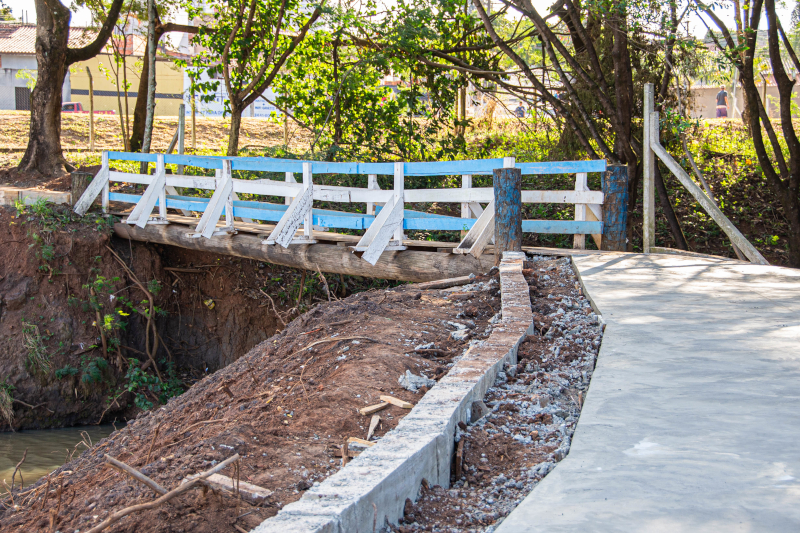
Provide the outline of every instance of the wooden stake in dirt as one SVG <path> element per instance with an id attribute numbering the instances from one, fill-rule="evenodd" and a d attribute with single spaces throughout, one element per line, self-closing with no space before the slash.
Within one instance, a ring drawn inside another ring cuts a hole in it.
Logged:
<path id="1" fill-rule="evenodd" d="M 94 122 L 93 113 L 94 109 L 93 100 L 93 81 L 91 72 L 88 65 L 85 69 L 87 74 L 89 82 L 89 120 L 90 124 L 89 135 L 89 148 L 90 152 L 95 150 L 95 142 Z"/>
<path id="2" fill-rule="evenodd" d="M 381 395 L 380 400 L 384 402 L 387 402 L 398 407 L 409 409 L 413 409 L 413 404 L 410 403 L 391 396 Z"/>
<path id="3" fill-rule="evenodd" d="M 359 409 L 360 414 L 364 416 L 369 416 L 388 407 L 391 404 L 388 402 L 384 402 Z"/>

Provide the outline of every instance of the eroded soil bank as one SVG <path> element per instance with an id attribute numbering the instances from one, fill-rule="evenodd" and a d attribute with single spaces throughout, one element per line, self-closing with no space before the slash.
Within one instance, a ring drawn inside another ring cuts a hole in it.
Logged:
<path id="1" fill-rule="evenodd" d="M 60 427 L 126 420 L 144 409 L 159 405 L 206 375 L 233 362 L 257 344 L 271 336 L 289 321 L 328 296 L 323 283 L 317 274 L 237 258 L 122 240 L 111 235 L 113 219 L 90 214 L 80 220 L 66 208 L 41 205 L 27 208 L 22 216 L 14 208 L 0 208 L 0 399 L 0 430 Z M 328 281 L 330 293 L 340 294 L 363 290 L 378 282 L 336 277 Z M 146 327 L 151 316 L 155 327 Z"/>
<path id="2" fill-rule="evenodd" d="M 113 525 L 108 531 L 233 531 L 235 526 L 248 530 L 302 495 L 302 491 L 341 468 L 341 445 L 350 437 L 366 438 L 372 417 L 360 414 L 359 409 L 379 403 L 381 394 L 416 403 L 427 387 L 415 392 L 403 388 L 398 379 L 409 371 L 415 376 L 433 381 L 445 375 L 452 359 L 463 354 L 469 342 L 486 338 L 491 330 L 490 321 L 500 309 L 497 277 L 478 277 L 470 292 L 422 290 L 409 287 L 369 291 L 316 307 L 227 367 L 204 379 L 162 408 L 145 414 L 52 474 L 28 490 L 15 495 L 16 505 L 0 516 L 0 526 L 11 531 L 49 531 L 52 512 L 55 528 L 62 532 L 85 531 L 121 508 L 155 499 L 152 490 L 103 464 L 106 453 L 146 474 L 164 487 L 174 488 L 185 478 L 237 453 L 241 456 L 240 479 L 272 491 L 272 495 L 258 507 L 214 491 L 195 490 L 154 509 L 137 513 Z M 409 410 L 391 405 L 375 414 L 381 417 L 372 440 L 378 439 L 395 426 Z M 57 488 L 63 484 L 59 505 Z"/>

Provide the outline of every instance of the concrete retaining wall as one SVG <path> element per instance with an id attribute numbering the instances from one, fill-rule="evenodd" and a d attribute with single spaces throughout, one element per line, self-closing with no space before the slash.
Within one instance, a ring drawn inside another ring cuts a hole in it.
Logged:
<path id="1" fill-rule="evenodd" d="M 482 399 L 506 363 L 516 364 L 518 346 L 532 328 L 532 314 L 527 283 L 521 274 L 525 254 L 506 252 L 500 267 L 502 319 L 482 346 L 474 348 L 453 366 L 447 375 L 427 393 L 397 427 L 335 474 L 306 492 L 300 500 L 286 506 L 276 515 L 254 529 L 254 533 L 318 532 L 323 533 L 362 533 L 378 531 L 386 520 L 396 522 L 402 515 L 406 498 L 416 499 L 422 480 L 449 488 L 451 459 L 453 454 L 455 429 L 458 421 L 469 421 L 471 402 Z"/>

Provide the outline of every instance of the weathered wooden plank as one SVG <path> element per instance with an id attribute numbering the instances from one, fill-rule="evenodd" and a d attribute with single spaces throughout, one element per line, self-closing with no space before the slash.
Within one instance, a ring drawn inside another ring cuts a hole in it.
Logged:
<path id="1" fill-rule="evenodd" d="M 296 231 L 303 222 L 313 203 L 313 188 L 308 188 L 294 198 L 291 204 L 274 229 L 264 243 L 270 245 L 277 243 L 285 248 L 289 246 L 295 235 Z"/>
<path id="2" fill-rule="evenodd" d="M 351 253 L 349 249 L 333 244 L 315 244 L 310 246 L 285 248 L 273 246 L 262 246 L 260 237 L 243 233 L 222 239 L 192 239 L 186 234 L 186 230 L 177 224 L 149 226 L 143 229 L 118 222 L 114 227 L 116 234 L 122 238 L 182 247 L 190 249 L 254 259 L 291 267 L 328 272 L 377 278 L 421 282 L 487 272 L 494 265 L 493 256 L 489 255 L 479 259 L 470 256 L 411 250 L 384 253 L 374 266 Z"/>
<path id="3" fill-rule="evenodd" d="M 492 200 L 484 211 L 458 246 L 452 251 L 456 254 L 470 254 L 477 258 L 481 256 L 485 247 L 494 235 L 494 215 L 495 211 L 494 206 L 494 200 Z"/>
<path id="4" fill-rule="evenodd" d="M 96 198 L 107 185 L 109 177 L 108 162 L 108 154 L 104 151 L 103 158 L 103 164 L 99 172 L 89 184 L 82 196 L 75 204 L 73 211 L 82 216 L 86 213 Z"/>
<path id="5" fill-rule="evenodd" d="M 220 182 L 210 200 L 196 228 L 195 232 L 209 240 L 212 237 L 223 210 L 229 198 L 233 192 L 233 187 L 231 175 L 231 165 L 229 161 L 225 161 L 220 176 Z"/>
<path id="6" fill-rule="evenodd" d="M 131 213 L 128 217 L 127 224 L 135 224 L 141 228 L 145 227 L 157 202 L 160 198 L 166 184 L 164 166 L 157 163 L 156 174 L 154 175 L 153 180 L 144 192 L 141 199 L 136 205 Z"/>
<path id="7" fill-rule="evenodd" d="M 385 212 L 389 215 L 382 221 L 380 220 L 381 216 L 376 217 L 376 221 L 370 226 L 370 230 L 374 226 L 378 226 L 378 230 L 369 243 L 361 258 L 365 261 L 373 265 L 377 262 L 384 250 L 386 249 L 393 237 L 398 241 L 402 241 L 403 211 L 403 203 L 397 203 L 381 211 L 381 215 Z M 398 239 L 396 233 L 399 229 L 401 238 Z"/>

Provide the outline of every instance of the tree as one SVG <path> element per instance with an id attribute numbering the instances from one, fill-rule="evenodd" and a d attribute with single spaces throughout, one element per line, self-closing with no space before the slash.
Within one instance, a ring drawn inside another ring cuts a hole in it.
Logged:
<path id="1" fill-rule="evenodd" d="M 464 25 L 476 24 L 476 28 L 464 32 L 464 38 L 445 49 L 437 48 L 421 51 L 421 60 L 463 74 L 487 91 L 493 86 L 551 114 L 564 125 L 560 146 L 571 156 L 578 150 L 589 157 L 627 165 L 629 170 L 629 207 L 632 211 L 637 201 L 642 172 L 641 119 L 643 85 L 652 81 L 659 89 L 659 107 L 670 98 L 670 82 L 683 57 L 678 52 L 688 52 L 695 46 L 693 40 L 680 38 L 676 30 L 687 10 L 679 11 L 678 0 L 669 0 L 664 4 L 650 0 L 601 0 L 583 3 L 578 0 L 557 0 L 548 15 L 542 15 L 529 0 L 502 0 L 502 9 L 490 15 L 480 0 L 468 0 L 472 5 L 463 9 L 472 15 L 462 18 Z M 657 174 L 656 183 L 660 199 L 678 247 L 687 247 L 661 177 Z M 504 17 L 511 9 L 517 14 L 513 23 Z M 539 53 L 532 51 L 531 40 L 538 41 Z M 452 10 L 452 0 L 442 0 L 441 4 Z M 483 39 L 477 32 L 478 26 L 483 30 Z"/>
<path id="2" fill-rule="evenodd" d="M 66 168 L 72 168 L 64 158 L 61 143 L 61 116 L 62 90 L 67 68 L 74 63 L 90 59 L 102 51 L 111 35 L 120 13 L 123 0 L 112 0 L 102 24 L 93 40 L 84 46 L 77 48 L 69 48 L 71 12 L 60 0 L 35 0 L 37 17 L 36 55 L 38 71 L 37 81 L 31 95 L 31 115 L 28 146 L 18 167 L 21 171 L 37 171 L 46 175 L 62 174 Z"/>
<path id="3" fill-rule="evenodd" d="M 209 24 L 200 28 L 194 40 L 205 48 L 204 52 L 194 57 L 192 63 L 210 78 L 204 82 L 198 82 L 197 87 L 205 93 L 204 99 L 209 102 L 220 85 L 217 76 L 222 76 L 227 94 L 225 102 L 226 110 L 231 116 L 231 126 L 227 154 L 233 156 L 238 153 L 239 130 L 243 111 L 269 88 L 287 60 L 323 11 L 319 5 L 309 13 L 310 6 L 298 0 L 231 0 L 217 5 L 211 15 L 204 14 L 201 8 L 190 11 L 190 15 L 210 19 Z"/>
<path id="4" fill-rule="evenodd" d="M 375 12 L 368 6 L 357 11 L 347 7 L 334 9 L 321 21 L 323 29 L 316 30 L 298 46 L 272 85 L 278 95 L 275 102 L 279 108 L 290 112 L 293 119 L 312 132 L 315 138 L 311 148 L 324 147 L 326 160 L 373 160 L 379 159 L 422 160 L 450 158 L 463 148 L 463 138 L 452 135 L 453 110 L 451 105 L 459 85 L 458 81 L 411 58 L 403 51 L 388 44 L 387 33 L 391 23 L 384 18 L 377 23 L 371 20 Z M 381 85 L 383 78 L 390 73 L 400 77 L 403 82 L 393 87 Z M 379 47 L 373 38 L 382 31 L 384 40 Z"/>
<path id="5" fill-rule="evenodd" d="M 143 97 L 138 97 L 135 104 L 133 118 L 133 122 L 130 134 L 129 149 L 135 152 L 140 151 L 145 133 L 146 111 L 147 100 Z M 162 24 L 158 6 L 156 6 L 154 40 L 156 48 L 158 47 L 161 39 L 165 34 L 172 32 L 183 32 L 193 35 L 197 33 L 198 27 L 190 25 L 184 25 L 168 22 Z M 150 53 L 150 40 L 148 39 L 146 44 L 142 71 L 139 79 L 138 94 L 143 95 L 147 94 L 148 90 L 149 68 L 149 63 L 146 59 Z"/>
<path id="6" fill-rule="evenodd" d="M 800 264 L 800 144 L 792 115 L 792 92 L 797 79 L 788 75 L 784 61 L 791 64 L 800 73 L 800 61 L 776 14 L 775 0 L 756 0 L 751 4 L 740 5 L 739 1 L 734 1 L 733 5 L 736 28 L 733 33 L 709 5 L 698 3 L 698 8 L 718 29 L 711 32 L 714 39 L 739 72 L 739 80 L 745 96 L 747 113 L 743 115 L 752 137 L 755 150 L 761 169 L 779 201 L 790 228 L 789 239 L 789 265 L 798 268 Z M 757 43 L 763 14 L 766 19 L 767 53 L 779 94 L 780 120 L 777 125 L 786 147 L 781 144 L 776 126 L 767 114 L 757 88 Z"/>

